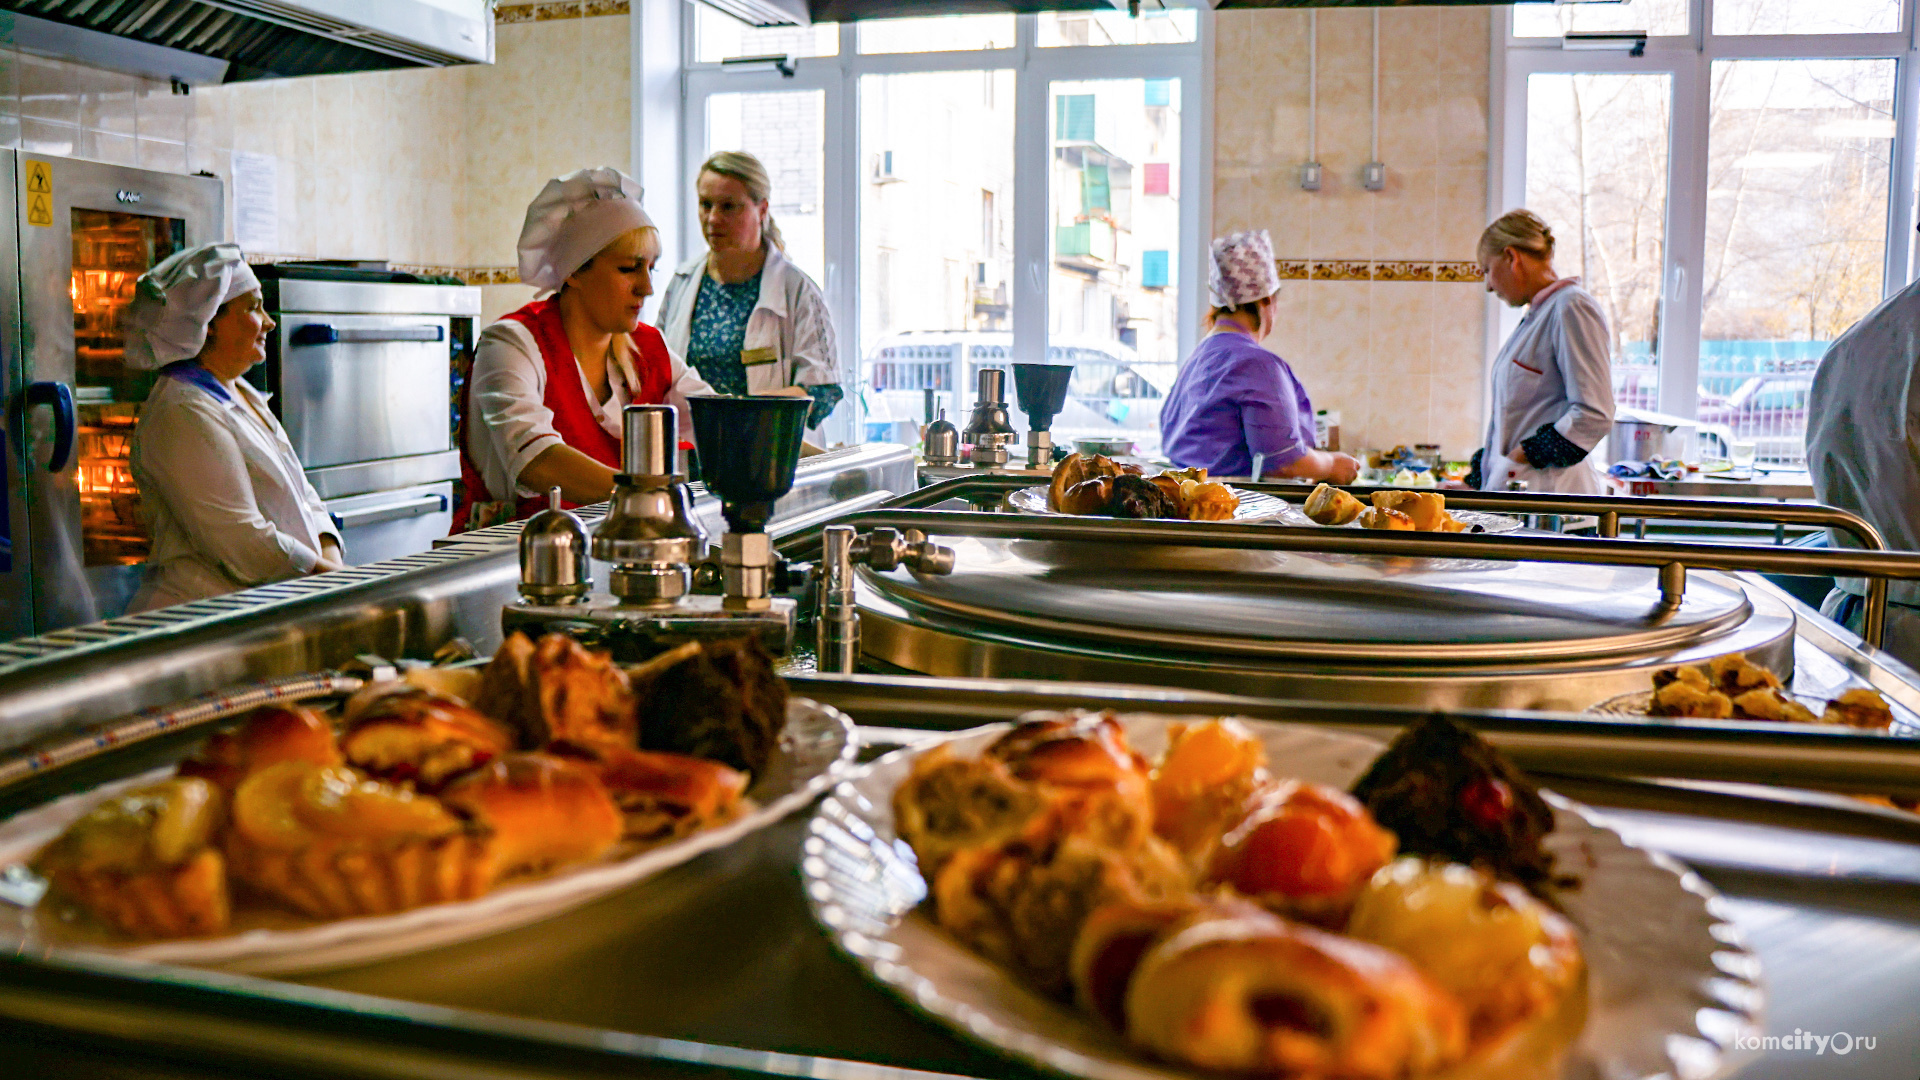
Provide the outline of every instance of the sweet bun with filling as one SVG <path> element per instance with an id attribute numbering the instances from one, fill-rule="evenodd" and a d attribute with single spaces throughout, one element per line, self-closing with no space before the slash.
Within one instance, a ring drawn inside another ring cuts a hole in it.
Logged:
<path id="1" fill-rule="evenodd" d="M 1373 491 L 1371 498 L 1376 509 L 1397 511 L 1406 515 L 1417 531 L 1441 531 L 1446 521 L 1450 520 L 1445 507 L 1445 496 L 1437 492 L 1394 490 Z"/>
<path id="2" fill-rule="evenodd" d="M 320 766 L 337 765 L 343 761 L 333 728 L 326 718 L 315 710 L 297 705 L 268 705 L 254 710 L 237 728 L 210 736 L 196 754 L 182 761 L 177 770 L 179 776 L 201 777 L 230 793 L 252 772 L 285 761 L 304 761 Z"/>
<path id="3" fill-rule="evenodd" d="M 514 749 L 514 736 L 505 726 L 455 699 L 397 681 L 383 685 L 385 691 L 368 699 L 350 701 L 340 746 L 347 761 L 370 774 L 415 785 L 426 791 L 436 790 L 454 776 L 484 764 Z"/>
<path id="4" fill-rule="evenodd" d="M 218 786 L 201 777 L 176 777 L 120 793 L 88 811 L 35 857 L 34 868 L 50 879 L 55 889 L 122 934 L 140 938 L 191 936 L 218 933 L 228 926 L 231 908 L 224 857 L 212 844 L 223 817 L 224 795 Z"/>
<path id="5" fill-rule="evenodd" d="M 1303 512 L 1315 523 L 1325 526 L 1343 526 L 1357 519 L 1366 508 L 1365 504 L 1347 492 L 1322 482 L 1314 488 L 1303 505 Z"/>
<path id="6" fill-rule="evenodd" d="M 597 858 L 613 847 L 623 833 L 623 817 L 602 782 L 584 765 L 546 753 L 516 753 L 500 758 L 455 780 L 440 796 L 447 807 L 484 831 L 497 872 L 503 876 L 522 871 L 540 871 Z"/>
<path id="7" fill-rule="evenodd" d="M 1413 520 L 1403 512 L 1387 508 L 1375 507 L 1362 512 L 1358 519 L 1363 528 L 1379 530 L 1414 531 L 1415 527 Z"/>

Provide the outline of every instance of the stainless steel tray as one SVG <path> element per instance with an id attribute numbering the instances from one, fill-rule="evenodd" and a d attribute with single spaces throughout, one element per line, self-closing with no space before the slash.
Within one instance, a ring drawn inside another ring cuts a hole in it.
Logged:
<path id="1" fill-rule="evenodd" d="M 751 838 L 540 925 L 295 983 L 101 961 L 0 958 L 0 1032 L 23 1075 L 188 1076 L 826 1076 L 865 1080 L 939 1073 L 1022 1078 L 1036 1075 L 946 1035 L 869 985 L 810 924 L 796 869 L 805 822 L 798 815 Z M 1845 1058 L 1845 1075 L 1910 1080 L 1920 1041 L 1908 1004 L 1920 998 L 1920 819 L 1833 796 L 1554 774 L 1600 761 L 1599 773 L 1658 776 L 1662 763 L 1706 767 L 1719 757 L 1742 765 L 1750 782 L 1755 761 L 1804 762 L 1812 735 L 1761 728 L 1742 735 L 1592 719 L 1473 716 L 1566 795 L 1616 810 L 1645 840 L 1686 860 L 1731 899 L 1734 917 L 1767 968 L 1769 1032 L 1849 1033 L 1878 1040 Z M 869 724 L 963 727 L 1064 698 L 1181 712 L 1241 710 L 1375 732 L 1405 718 L 1396 711 L 1251 701 L 1133 688 L 820 677 L 795 681 L 797 691 L 840 706 Z M 1848 740 L 1823 767 L 1837 781 L 1865 783 L 1911 775 L 1920 753 L 1910 740 Z M 1742 1078 L 1799 1078 L 1834 1064 L 1807 1051 L 1768 1051 Z M 81 765 L 130 768 L 136 748 L 117 747 L 42 775 L 42 783 L 77 775 Z M 912 741 L 915 730 L 868 728 L 874 740 Z M 0 786 L 0 811 L 17 808 L 22 786 Z"/>

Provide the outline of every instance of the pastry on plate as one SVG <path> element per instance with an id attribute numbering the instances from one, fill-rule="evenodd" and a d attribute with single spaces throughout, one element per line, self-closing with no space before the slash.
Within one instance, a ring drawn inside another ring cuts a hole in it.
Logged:
<path id="1" fill-rule="evenodd" d="M 637 700 L 638 746 L 643 749 L 710 759 L 760 778 L 777 749 L 786 723 L 788 696 L 786 684 L 774 671 L 772 658 L 756 638 L 751 636 L 685 645 L 633 670 L 633 688 Z"/>
<path id="2" fill-rule="evenodd" d="M 470 827 L 482 831 L 496 873 L 502 877 L 519 872 L 540 872 L 601 857 L 620 839 L 624 827 L 621 813 L 597 775 L 584 764 L 545 753 L 515 753 L 459 777 L 440 796 L 446 807 L 462 816 Z"/>
<path id="3" fill-rule="evenodd" d="M 1105 513 L 1118 518 L 1145 519 L 1165 518 L 1178 519 L 1183 517 L 1178 500 L 1176 484 L 1172 494 L 1163 486 L 1146 477 L 1137 475 L 1123 475 L 1113 478 L 1111 491 Z"/>
<path id="4" fill-rule="evenodd" d="M 267 705 L 253 711 L 237 728 L 211 735 L 195 754 L 182 761 L 177 770 L 179 775 L 204 778 L 230 794 L 248 774 L 283 761 L 305 761 L 319 766 L 336 765 L 343 761 L 333 728 L 324 716 L 312 709 L 296 705 Z"/>
<path id="5" fill-rule="evenodd" d="M 1876 691 L 1857 687 L 1846 691 L 1828 703 L 1821 718 L 1824 722 L 1861 728 L 1885 730 L 1891 726 L 1894 718 L 1890 707 Z"/>
<path id="6" fill-rule="evenodd" d="M 34 866 L 59 892 L 79 904 L 101 922 L 129 936 L 144 938 L 204 935 L 225 930 L 231 914 L 225 860 L 212 844 L 224 812 L 222 790 L 202 777 L 177 777 L 120 793 L 88 811 L 35 857 Z"/>
<path id="7" fill-rule="evenodd" d="M 1467 1012 L 1470 1035 L 1475 1044 L 1493 1040 L 1508 1030 L 1547 1013 L 1563 999 L 1583 971 L 1581 954 L 1573 929 L 1566 919 L 1513 883 L 1500 882 L 1468 866 L 1402 857 L 1378 871 L 1357 898 L 1346 933 L 1404 954 L 1436 982 L 1454 994 Z"/>
<path id="8" fill-rule="evenodd" d="M 1358 519 L 1363 528 L 1381 530 L 1414 531 L 1415 527 L 1413 520 L 1404 513 L 1397 510 L 1377 507 L 1362 511 Z"/>
<path id="9" fill-rule="evenodd" d="M 1169 1061 L 1230 1073 L 1390 1080 L 1432 1072 L 1459 1060 L 1468 1049 L 1464 1012 L 1453 996 L 1400 954 L 1374 944 L 1275 919 L 1239 916 L 1197 920 L 1156 942 L 1139 962 L 1124 995 L 1128 1038 Z"/>
<path id="10" fill-rule="evenodd" d="M 398 681 L 374 684 L 355 695 L 344 708 L 344 730 L 339 743 L 347 762 L 372 775 L 412 784 L 432 792 L 454 777 L 513 750 L 515 737 L 505 726 L 456 699 Z"/>
<path id="11" fill-rule="evenodd" d="M 1259 795 L 1240 822 L 1220 839 L 1201 884 L 1225 885 L 1279 913 L 1334 930 L 1343 925 L 1355 897 L 1377 870 L 1394 857 L 1397 842 L 1355 798 L 1336 788 L 1290 779 Z"/>
<path id="12" fill-rule="evenodd" d="M 1179 484 L 1180 502 L 1186 517 L 1190 520 L 1205 520 L 1214 521 L 1231 520 L 1239 507 L 1240 497 L 1225 485 L 1203 481 L 1181 480 Z"/>
<path id="13" fill-rule="evenodd" d="M 1156 942 L 1199 920 L 1238 917 L 1267 923 L 1278 919 L 1256 904 L 1225 894 L 1188 894 L 1164 900 L 1144 902 L 1121 900 L 1105 904 L 1089 914 L 1075 940 L 1069 964 L 1076 1004 L 1122 1034 L 1126 1033 L 1126 992 L 1140 961 Z"/>
<path id="14" fill-rule="evenodd" d="M 1714 687 L 1697 668 L 1679 668 L 1677 676 L 1660 685 L 1656 674 L 1657 687 L 1654 691 L 1648 709 L 1650 715 L 1661 717 L 1714 719 L 1730 719 L 1734 713 L 1733 701 L 1729 696 Z"/>
<path id="15" fill-rule="evenodd" d="M 1106 456 L 1075 453 L 1069 455 L 1054 466 L 1050 479 L 1048 499 L 1049 509 L 1063 513 L 1088 513 L 1093 511 L 1067 509 L 1064 499 L 1065 494 L 1077 485 L 1094 478 L 1119 476 L 1129 471 L 1130 467 L 1121 465 Z M 1138 473 L 1138 468 L 1131 468 L 1131 472 Z"/>
<path id="16" fill-rule="evenodd" d="M 1476 866 L 1498 878 L 1515 881 L 1551 904 L 1555 890 L 1573 883 L 1557 873 L 1543 840 L 1554 828 L 1553 811 L 1535 787 L 1502 753 L 1466 726 L 1435 712 L 1403 729 L 1351 789 L 1380 825 L 1396 835 L 1401 852 Z"/>
<path id="17" fill-rule="evenodd" d="M 1749 690 L 1732 698 L 1731 703 L 1734 718 L 1773 722 L 1812 723 L 1819 722 L 1819 716 L 1781 689 L 1763 686 Z"/>
<path id="18" fill-rule="evenodd" d="M 1407 516 L 1417 531 L 1441 531 L 1445 522 L 1452 520 L 1446 511 L 1444 495 L 1437 492 L 1394 490 L 1372 492 L 1371 499 L 1375 509 L 1397 511 Z"/>
<path id="19" fill-rule="evenodd" d="M 307 915 L 321 919 L 387 914 L 431 903 L 475 898 L 490 889 L 497 872 L 483 837 L 436 798 L 372 778 L 348 767 L 288 760 L 247 776 L 235 793 L 225 849 L 234 879 Z"/>
<path id="20" fill-rule="evenodd" d="M 552 741 L 603 742 L 632 746 L 635 739 L 635 699 L 626 674 L 605 652 L 590 651 L 565 634 L 549 633 L 536 642 L 518 631 L 507 638 L 485 669 L 473 704 L 480 711 L 509 725 L 522 749 L 533 749 Z"/>
<path id="21" fill-rule="evenodd" d="M 1248 805 L 1255 795 L 1275 783 L 1268 772 L 1264 745 L 1240 722 L 1228 719 L 1192 725 L 1174 724 L 1168 730 L 1169 747 L 1152 774 L 1155 832 L 1183 853 L 1197 871 L 1206 867 L 1220 838 L 1246 816 Z"/>
<path id="22" fill-rule="evenodd" d="M 1366 508 L 1366 504 L 1345 491 L 1322 482 L 1310 493 L 1303 506 L 1304 513 L 1315 523 L 1325 526 L 1342 526 L 1356 520 Z"/>
<path id="23" fill-rule="evenodd" d="M 723 764 L 699 758 L 603 745 L 584 746 L 562 743 L 549 746 L 550 753 L 580 762 L 599 779 L 622 813 L 624 839 L 646 843 L 658 843 L 684 836 L 733 818 L 748 784 L 747 775 Z"/>
<path id="24" fill-rule="evenodd" d="M 1097 476 L 1074 483 L 1053 502 L 1051 507 L 1062 513 L 1079 516 L 1104 514 L 1112 495 L 1114 476 Z"/>

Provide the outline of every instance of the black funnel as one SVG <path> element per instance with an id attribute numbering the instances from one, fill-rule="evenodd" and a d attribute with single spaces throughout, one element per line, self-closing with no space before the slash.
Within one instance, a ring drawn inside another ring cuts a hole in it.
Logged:
<path id="1" fill-rule="evenodd" d="M 722 499 L 724 516 L 732 532 L 763 532 L 776 500 L 787 493 L 792 487 L 811 399 L 790 397 L 697 396 L 690 398 L 695 440 L 704 485 Z"/>
<path id="2" fill-rule="evenodd" d="M 1018 363 L 1012 365 L 1018 406 L 1028 416 L 1030 431 L 1049 431 L 1051 422 L 1063 407 L 1074 368 L 1070 365 Z"/>

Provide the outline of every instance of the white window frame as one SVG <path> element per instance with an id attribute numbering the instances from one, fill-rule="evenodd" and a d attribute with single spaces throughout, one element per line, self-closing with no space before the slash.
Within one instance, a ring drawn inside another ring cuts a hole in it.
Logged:
<path id="1" fill-rule="evenodd" d="M 1643 57 L 1621 52 L 1563 51 L 1560 39 L 1513 36 L 1511 7 L 1492 19 L 1489 217 L 1523 204 L 1526 188 L 1527 78 L 1536 73 L 1667 73 L 1672 81 L 1666 252 L 1659 352 L 1660 411 L 1677 416 L 1696 416 L 1702 306 L 1700 288 L 1705 251 L 1710 76 L 1715 61 L 1741 59 L 1890 59 L 1895 61 L 1895 135 L 1892 151 L 1883 295 L 1893 295 L 1912 279 L 1914 250 L 1915 89 L 1920 70 L 1915 43 L 1915 0 L 1903 0 L 1901 30 L 1892 33 L 1811 35 L 1716 35 L 1711 32 L 1714 0 L 1690 0 L 1690 34 L 1648 37 Z M 1520 314 L 1490 300 L 1487 360 L 1491 363 Z"/>
<path id="2" fill-rule="evenodd" d="M 694 60 L 696 18 L 683 19 L 682 161 L 689 172 L 703 159 L 708 98 L 719 93 L 819 90 L 825 94 L 824 173 L 825 280 L 820 283 L 839 327 L 839 366 L 849 408 L 837 410 L 827 437 L 854 443 L 865 427 L 854 385 L 860 375 L 860 236 L 859 79 L 866 75 L 1011 69 L 1015 75 L 1015 105 L 1012 314 L 1013 355 L 1038 360 L 1046 355 L 1052 276 L 1050 215 L 1051 141 L 1050 82 L 1059 81 L 1147 78 L 1181 79 L 1182 129 L 1179 175 L 1181 237 L 1175 272 L 1179 292 L 1177 339 L 1182 358 L 1195 346 L 1203 312 L 1212 192 L 1213 13 L 1209 5 L 1198 6 L 1196 41 L 1175 44 L 1039 47 L 1037 15 L 1016 15 L 1016 39 L 1012 48 L 945 52 L 859 54 L 856 23 L 839 26 L 838 56 L 798 59 L 791 78 L 772 70 L 732 71 Z M 682 183 L 679 213 L 689 253 L 700 249 L 692 175 Z"/>

